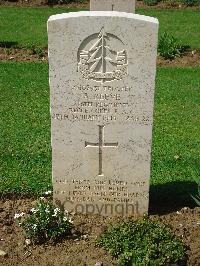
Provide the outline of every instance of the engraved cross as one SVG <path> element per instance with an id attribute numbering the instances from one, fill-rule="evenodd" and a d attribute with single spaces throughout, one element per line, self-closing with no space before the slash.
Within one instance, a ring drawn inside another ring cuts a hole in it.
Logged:
<path id="1" fill-rule="evenodd" d="M 97 126 L 99 127 L 99 142 L 97 143 L 85 142 L 85 147 L 98 147 L 99 149 L 99 171 L 98 175 L 101 176 L 103 176 L 103 164 L 102 160 L 103 156 L 103 148 L 106 147 L 111 147 L 115 148 L 118 147 L 118 142 L 114 143 L 104 143 L 104 126 L 102 125 Z"/>

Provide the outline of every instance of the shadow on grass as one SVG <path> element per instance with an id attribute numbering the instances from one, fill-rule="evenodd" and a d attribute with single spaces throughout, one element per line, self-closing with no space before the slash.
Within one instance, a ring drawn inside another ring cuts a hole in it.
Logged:
<path id="1" fill-rule="evenodd" d="M 4 41 L 0 41 L 0 47 L 5 48 L 13 48 L 17 46 L 18 44 L 18 42 L 14 42 Z"/>
<path id="2" fill-rule="evenodd" d="M 152 214 L 165 214 L 173 212 L 178 210 L 184 207 L 188 207 L 192 208 L 196 206 L 195 202 L 194 201 L 191 196 L 191 195 L 195 195 L 197 191 L 197 184 L 194 182 L 187 181 L 183 182 L 172 182 L 164 184 L 156 185 L 151 185 L 150 188 L 150 196 L 149 213 Z"/>

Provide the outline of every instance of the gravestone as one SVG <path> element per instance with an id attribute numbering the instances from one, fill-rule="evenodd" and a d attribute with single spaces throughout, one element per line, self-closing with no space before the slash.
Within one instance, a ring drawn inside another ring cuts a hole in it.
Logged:
<path id="1" fill-rule="evenodd" d="M 117 11 L 131 13 L 135 13 L 135 0 L 90 0 L 90 10 L 93 11 Z"/>
<path id="2" fill-rule="evenodd" d="M 126 13 L 97 11 L 99 12 L 80 12 L 63 14 L 51 16 L 48 21 L 49 55 L 51 102 L 52 157 L 54 200 L 56 204 L 64 206 L 67 210 L 79 213 L 89 213 L 105 215 L 142 215 L 148 211 L 150 170 L 154 90 L 156 67 L 158 21 L 154 18 Z"/>

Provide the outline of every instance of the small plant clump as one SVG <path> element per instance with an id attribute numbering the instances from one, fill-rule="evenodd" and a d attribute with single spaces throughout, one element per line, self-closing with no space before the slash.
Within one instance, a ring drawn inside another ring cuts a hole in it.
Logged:
<path id="1" fill-rule="evenodd" d="M 77 3 L 83 3 L 86 1 L 84 0 L 48 0 L 48 4 L 52 5 L 57 4 L 62 4 Z"/>
<path id="2" fill-rule="evenodd" d="M 184 4 L 186 4 L 188 6 L 200 6 L 200 0 L 182 0 Z"/>
<path id="3" fill-rule="evenodd" d="M 186 45 L 181 45 L 175 37 L 166 32 L 165 33 L 161 35 L 158 46 L 158 51 L 160 55 L 166 59 L 170 59 L 171 60 L 177 58 L 175 57 L 179 57 L 190 47 Z"/>
<path id="4" fill-rule="evenodd" d="M 17 218 L 21 220 L 19 224 L 25 231 L 27 237 L 31 240 L 36 243 L 41 243 L 49 240 L 51 241 L 55 241 L 62 236 L 67 236 L 71 234 L 72 224 L 73 223 L 67 211 L 63 211 L 53 205 L 53 203 L 49 202 L 45 199 L 41 198 L 36 205 L 36 207 L 31 209 L 29 215 L 25 215 L 25 213 L 15 214 L 15 218 Z"/>
<path id="5" fill-rule="evenodd" d="M 113 256 L 118 259 L 118 265 L 123 266 L 153 266 L 164 265 L 172 263 L 176 263 L 184 258 L 184 246 L 179 238 L 174 235 L 169 227 L 157 221 L 152 221 L 147 219 L 143 219 L 134 222 L 132 221 L 126 222 L 120 225 L 112 226 L 102 235 L 98 241 L 98 244 L 103 247 Z"/>
<path id="6" fill-rule="evenodd" d="M 23 48 L 29 49 L 27 50 L 30 50 L 30 53 L 34 55 L 39 55 L 37 56 L 41 58 L 45 56 L 45 52 L 43 48 L 34 44 L 30 43 L 28 44 Z"/>
<path id="7" fill-rule="evenodd" d="M 41 58 L 44 57 L 45 53 L 43 49 L 41 47 L 37 46 L 35 46 L 33 45 L 31 49 L 30 49 L 32 54 L 37 55 Z"/>
<path id="8" fill-rule="evenodd" d="M 191 195 L 191 196 L 199 207 L 200 205 L 200 178 L 196 178 L 195 180 L 198 187 L 198 190 L 196 195 Z"/>
<path id="9" fill-rule="evenodd" d="M 144 3 L 149 6 L 157 5 L 160 0 L 143 0 Z"/>

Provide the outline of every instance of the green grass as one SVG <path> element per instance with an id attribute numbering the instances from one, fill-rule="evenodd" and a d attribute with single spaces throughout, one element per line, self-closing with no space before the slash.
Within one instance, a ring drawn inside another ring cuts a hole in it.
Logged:
<path id="1" fill-rule="evenodd" d="M 200 68 L 162 68 L 158 70 L 156 86 L 155 108 L 154 117 L 154 136 L 153 155 L 152 180 L 154 184 L 176 181 L 191 180 L 196 176 L 200 160 L 199 154 L 200 142 L 199 138 L 200 126 L 199 122 L 200 108 L 200 79 L 199 81 Z"/>
<path id="2" fill-rule="evenodd" d="M 16 42 L 16 46 L 26 46 L 30 44 L 33 44 L 44 47 L 47 47 L 47 21 L 50 16 L 54 14 L 76 11 L 78 9 L 60 8 L 48 8 L 26 7 L 22 8 L 16 7 L 0 7 L 0 15 L 1 19 L 0 22 L 0 32 L 1 30 L 0 42 Z"/>
<path id="3" fill-rule="evenodd" d="M 0 65 L 0 111 L 1 115 L 0 126 L 0 174 L 2 183 L 0 187 L 1 193 L 7 194 L 11 193 L 22 194 L 34 194 L 47 188 L 51 183 L 51 163 L 50 140 L 50 128 L 49 105 L 48 70 L 47 64 L 21 63 L 4 63 Z"/>
<path id="4" fill-rule="evenodd" d="M 9 62 L 0 64 L 0 111 L 1 115 L 0 126 L 0 173 L 1 177 L 0 194 L 17 194 L 21 195 L 26 194 L 32 195 L 48 189 L 51 185 L 51 160 L 50 137 L 49 95 L 48 78 L 48 65 L 44 63 L 28 63 Z M 157 73 L 154 126 L 152 164 L 152 185 L 159 188 L 155 190 L 169 193 L 169 189 L 174 190 L 174 194 L 178 193 L 184 197 L 190 192 L 190 188 L 186 183 L 190 183 L 197 174 L 197 168 L 199 164 L 199 152 L 200 148 L 199 137 L 200 128 L 199 123 L 200 108 L 199 104 L 200 100 L 199 68 L 159 68 Z"/>
<path id="5" fill-rule="evenodd" d="M 200 151 L 200 142 L 199 138 L 200 126 L 199 120 L 200 112 L 200 82 L 199 78 L 200 72 L 200 68 L 160 68 L 157 73 L 154 121 L 152 165 L 152 174 L 153 194 L 152 199 L 158 204 L 159 198 L 171 201 L 175 204 L 178 200 L 186 203 L 190 198 L 189 194 L 197 187 L 192 182 L 197 178 L 199 172 L 200 158 L 199 149 Z"/>
<path id="6" fill-rule="evenodd" d="M 72 11 L 79 11 L 78 9 L 58 8 L 41 8 L 31 7 L 27 8 L 11 7 L 0 7 L 0 30 L 1 34 L 0 38 L 0 42 L 7 42 L 14 43 L 18 46 L 27 46 L 28 44 L 32 44 L 44 47 L 47 47 L 47 42 L 46 23 L 49 16 L 53 14 L 62 13 Z M 184 44 L 190 45 L 193 48 L 200 48 L 200 33 L 199 28 L 200 14 L 199 10 L 161 10 L 139 9 L 136 13 L 157 17 L 160 22 L 160 34 L 167 30 L 176 37 Z"/>
<path id="7" fill-rule="evenodd" d="M 150 16 L 158 18 L 159 22 L 159 35 L 166 31 L 168 32 L 178 39 L 182 44 L 191 46 L 193 48 L 200 48 L 200 33 L 199 28 L 200 14 L 199 10 L 183 10 L 185 9 L 179 10 L 174 9 L 166 10 L 155 10 L 151 9 L 143 10 L 145 9 L 141 9 L 137 11 L 139 14 L 143 14 L 147 16 Z"/>

